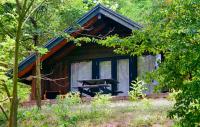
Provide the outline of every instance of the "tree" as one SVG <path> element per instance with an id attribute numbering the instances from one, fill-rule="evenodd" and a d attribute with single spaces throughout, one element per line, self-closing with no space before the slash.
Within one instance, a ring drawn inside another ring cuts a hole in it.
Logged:
<path id="1" fill-rule="evenodd" d="M 164 61 L 160 65 L 159 69 L 158 69 L 151 74 L 152 78 L 156 79 L 162 87 L 166 87 L 170 89 L 174 89 L 179 92 L 176 97 L 176 102 L 173 109 L 168 115 L 172 118 L 178 118 L 179 122 L 182 126 L 198 126 L 200 119 L 200 96 L 199 92 L 200 78 L 200 64 L 199 66 L 200 58 L 200 33 L 199 35 L 200 29 L 199 25 L 200 15 L 200 0 L 165 0 L 163 1 L 157 1 L 151 10 L 151 14 L 148 20 L 148 24 L 142 29 L 138 31 L 133 31 L 132 36 L 123 39 L 116 36 L 109 37 L 105 40 L 101 40 L 99 43 L 107 46 L 114 47 L 118 47 L 115 51 L 122 54 L 141 55 L 148 52 L 148 53 L 155 54 L 162 53 L 164 57 Z"/>
<path id="2" fill-rule="evenodd" d="M 17 125 L 17 118 L 18 100 L 17 88 L 18 76 L 18 60 L 19 54 L 18 56 L 19 49 L 19 45 L 22 33 L 22 29 L 24 21 L 24 20 L 28 14 L 34 2 L 34 0 L 29 1 L 25 0 L 23 2 L 16 0 L 16 6 L 17 22 L 16 20 L 17 25 L 15 39 L 15 45 L 14 60 L 13 77 L 13 85 L 12 100 L 10 108 L 10 114 L 9 123 L 9 127 L 16 127 Z"/>
<path id="3" fill-rule="evenodd" d="M 73 24 L 74 20 L 84 13 L 88 9 L 86 4 L 84 4 L 82 0 L 78 0 L 70 3 L 70 0 L 64 1 L 53 1 L 41 0 L 27 1 L 23 1 L 16 1 L 16 3 L 11 1 L 1 1 L 0 8 L 1 15 L 0 19 L 0 27 L 3 29 L 0 29 L 0 38 L 3 42 L 9 37 L 11 40 L 16 38 L 20 47 L 20 52 L 17 53 L 21 55 L 19 55 L 16 60 L 18 59 L 22 60 L 24 56 L 26 56 L 31 53 L 35 50 L 38 51 L 37 55 L 45 51 L 40 47 L 50 39 L 56 36 L 63 36 L 64 34 L 60 35 L 61 28 L 65 29 L 59 26 L 65 26 L 67 27 Z M 3 76 L 1 78 L 6 77 L 2 81 L 8 80 L 5 74 L 4 74 L 6 70 L 9 70 L 10 66 L 7 66 L 6 62 L 7 69 L 2 68 L 1 71 Z M 37 21 L 37 27 L 33 27 L 34 25 L 30 22 L 34 17 Z M 0 61 L 11 61 L 13 58 L 12 54 L 10 60 L 6 56 Z M 27 10 L 26 15 L 24 11 L 16 11 L 16 5 L 20 6 L 20 9 L 23 10 Z M 35 42 L 40 42 L 33 49 L 33 43 L 29 40 L 35 40 Z M 17 24 L 20 25 L 18 29 L 23 29 L 21 30 L 17 31 L 15 27 Z M 38 66 L 35 67 L 41 68 L 38 61 L 39 57 L 36 62 Z M 8 51 L 2 48 L 2 53 Z M 20 35 L 20 39 L 17 38 L 16 35 Z M 15 92 L 11 92 L 15 95 L 18 94 Z M 41 77 L 36 79 L 41 80 Z M 39 99 L 42 96 L 38 95 Z M 31 50 L 31 52 L 27 51 L 25 50 Z M 16 31 L 18 34 L 14 34 Z M 40 90 L 39 86 L 37 90 Z M 7 41 L 4 43 L 9 43 Z M 40 17 L 38 18 L 38 14 Z M 69 18 L 65 17 L 69 16 Z M 12 61 L 11 64 L 12 66 Z M 39 82 L 41 81 L 36 81 Z M 39 93 L 41 92 L 36 92 Z"/>
<path id="4" fill-rule="evenodd" d="M 38 109 L 41 109 L 41 74 L 40 67 L 41 69 L 40 62 L 40 54 L 37 48 L 35 52 L 36 58 L 36 66 L 35 64 L 36 68 L 36 74 L 35 72 L 36 76 L 36 101 Z M 39 44 L 39 40 L 38 36 L 39 38 L 38 34 L 34 34 L 33 36 L 33 40 L 34 46 L 38 46 Z M 36 30 L 38 29 L 37 22 L 33 17 L 30 17 L 30 20 L 33 25 L 34 29 Z"/>
<path id="5" fill-rule="evenodd" d="M 0 110 L 2 110 L 5 116 L 5 117 L 7 121 L 9 117 L 8 114 L 9 110 L 9 106 L 11 102 L 13 85 L 13 81 L 6 75 L 9 70 L 13 67 L 14 56 L 14 52 L 13 49 L 15 48 L 14 43 L 15 45 L 15 37 L 16 27 L 15 29 L 16 23 L 16 18 L 15 16 L 16 12 L 14 8 L 15 8 L 15 3 L 10 1 L 11 2 L 5 1 L 7 2 L 1 1 L 0 4 L 0 28 L 1 26 L 0 33 L 0 78 L 0 95 L 1 93 L 0 100 Z M 18 94 L 19 99 L 22 100 L 26 99 L 27 93 L 27 91 L 31 91 L 26 86 L 22 85 L 20 85 L 18 90 L 19 94 Z M 20 47 L 21 52 L 25 51 L 23 47 Z"/>
<path id="6" fill-rule="evenodd" d="M 74 8 L 70 9 L 71 5 L 66 6 L 65 1 L 59 2 L 42 1 L 40 5 L 36 8 L 34 13 L 30 16 L 28 20 L 29 22 L 26 23 L 26 34 L 28 39 L 24 39 L 28 41 L 33 40 L 34 47 L 36 59 L 35 69 L 36 71 L 35 76 L 36 92 L 35 96 L 36 102 L 38 109 L 41 109 L 41 81 L 42 77 L 41 76 L 41 68 L 40 55 L 42 55 L 48 51 L 43 48 L 42 49 L 42 44 L 48 40 L 49 38 L 53 38 L 57 34 L 57 36 L 61 36 L 65 37 L 65 34 L 60 35 L 57 33 L 62 33 L 60 31 L 60 25 L 62 25 L 65 20 L 66 16 L 71 15 L 71 13 L 76 13 L 77 15 L 73 15 L 73 17 L 75 17 L 79 14 L 80 14 L 81 10 L 74 10 L 77 8 Z M 66 23 L 67 23 L 67 25 L 73 24 L 71 20 L 67 18 L 68 19 Z M 78 1 L 72 3 L 72 5 L 78 4 L 82 4 L 80 1 L 76 2 Z M 60 22 L 58 27 L 56 22 Z M 59 18 L 59 21 L 55 20 Z M 60 8 L 62 9 L 57 9 Z M 48 15 L 51 14 L 50 16 Z"/>
<path id="7" fill-rule="evenodd" d="M 129 18 L 136 22 L 141 23 L 139 24 L 147 25 L 148 22 L 147 21 L 149 15 L 150 15 L 152 7 L 153 7 L 156 1 L 157 0 L 118 0 L 117 3 L 118 3 L 118 7 L 117 7 L 116 11 L 123 15 L 124 15 Z"/>

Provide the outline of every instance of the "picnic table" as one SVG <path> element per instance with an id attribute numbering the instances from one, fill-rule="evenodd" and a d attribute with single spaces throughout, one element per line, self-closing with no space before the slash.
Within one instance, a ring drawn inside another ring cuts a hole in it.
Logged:
<path id="1" fill-rule="evenodd" d="M 122 93 L 121 91 L 117 91 L 117 84 L 120 83 L 116 80 L 112 79 L 92 79 L 88 80 L 78 80 L 79 83 L 81 83 L 81 85 L 74 88 L 78 88 L 79 93 L 80 91 L 80 96 L 84 95 L 83 94 L 83 93 L 92 97 L 93 97 L 98 93 L 106 94 L 117 95 L 118 93 Z"/>

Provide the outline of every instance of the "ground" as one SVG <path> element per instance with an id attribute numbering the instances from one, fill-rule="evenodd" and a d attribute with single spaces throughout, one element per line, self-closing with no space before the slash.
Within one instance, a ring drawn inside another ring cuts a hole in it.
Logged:
<path id="1" fill-rule="evenodd" d="M 120 101 L 112 103 L 110 106 L 112 109 L 112 113 L 110 118 L 108 119 L 103 119 L 103 121 L 97 122 L 91 122 L 90 120 L 82 121 L 79 122 L 79 126 L 82 127 L 130 127 L 150 127 L 148 126 L 157 127 L 170 127 L 173 125 L 173 121 L 167 118 L 167 111 L 171 108 L 173 103 L 172 102 L 165 99 L 156 99 L 152 100 L 145 100 L 140 102 Z"/>
<path id="2" fill-rule="evenodd" d="M 173 121 L 167 118 L 167 111 L 171 109 L 173 102 L 169 101 L 165 99 L 145 99 L 135 102 L 127 101 L 120 101 L 108 102 L 105 98 L 97 99 L 96 101 L 76 104 L 77 102 L 76 98 L 70 100 L 58 101 L 58 104 L 47 104 L 43 106 L 41 111 L 38 111 L 36 107 L 28 107 L 19 109 L 18 122 L 19 127 L 69 127 L 67 126 L 74 127 L 151 127 L 149 126 L 156 127 L 169 127 L 173 125 Z M 6 126 L 4 125 L 0 126 L 1 127 Z"/>

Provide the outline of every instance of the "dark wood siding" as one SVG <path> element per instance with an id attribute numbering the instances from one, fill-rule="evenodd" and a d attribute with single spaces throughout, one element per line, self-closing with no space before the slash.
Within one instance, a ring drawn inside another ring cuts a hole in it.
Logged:
<path id="1" fill-rule="evenodd" d="M 47 76 L 50 80 L 46 80 L 42 80 L 42 93 L 44 96 L 46 90 L 47 91 L 59 91 L 62 93 L 60 94 L 65 94 L 70 91 L 70 67 L 71 63 L 78 61 L 90 60 L 98 58 L 102 58 L 109 57 L 117 56 L 114 52 L 113 54 L 113 49 L 104 47 L 103 46 L 86 44 L 80 47 L 73 48 L 73 51 L 70 47 L 62 49 L 64 53 L 66 54 L 62 53 L 62 57 L 60 56 L 61 54 L 60 53 L 56 54 L 52 57 L 44 62 L 43 63 L 44 66 L 42 68 L 44 76 L 45 75 L 49 75 Z M 49 81 L 52 80 L 53 80 L 56 79 L 57 81 Z M 70 53 L 68 49 L 70 49 L 71 52 Z M 57 79 L 61 79 L 59 80 L 57 80 Z"/>
<path id="2" fill-rule="evenodd" d="M 68 72 L 68 63 L 65 61 L 61 61 L 57 63 L 54 63 L 56 64 L 46 66 L 44 70 L 45 70 L 44 73 L 45 71 L 44 75 L 48 75 L 49 76 L 45 76 L 49 78 L 48 80 L 43 80 L 42 84 L 44 88 L 43 91 L 44 94 L 46 90 L 47 91 L 58 91 L 62 94 L 64 94 L 68 92 L 69 91 Z"/>

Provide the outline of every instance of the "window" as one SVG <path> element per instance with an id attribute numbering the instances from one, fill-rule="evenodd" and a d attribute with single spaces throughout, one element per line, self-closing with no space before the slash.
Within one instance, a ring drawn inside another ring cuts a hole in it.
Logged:
<path id="1" fill-rule="evenodd" d="M 77 87 L 82 84 L 76 81 L 79 80 L 86 80 L 94 78 L 103 79 L 114 79 L 119 81 L 119 83 L 117 86 L 113 86 L 113 89 L 116 89 L 117 87 L 117 91 L 121 91 L 124 93 L 119 93 L 119 96 L 127 96 L 128 94 L 130 84 L 130 80 L 132 80 L 132 78 L 135 78 L 136 74 L 132 74 L 136 72 L 135 70 L 136 68 L 135 64 L 133 64 L 134 60 L 133 60 L 128 57 L 113 57 L 111 58 L 100 58 L 94 59 L 91 61 L 76 62 L 71 64 L 71 89 L 72 91 L 76 91 L 78 90 Z M 108 87 L 108 89 L 111 89 L 111 87 Z M 128 65 L 131 64 L 131 66 Z"/>
<path id="2" fill-rule="evenodd" d="M 92 62 L 90 61 L 86 61 L 84 62 L 80 62 L 72 63 L 71 66 L 71 91 L 76 91 L 77 89 L 76 87 L 80 85 L 78 81 L 77 83 L 78 80 L 83 80 L 92 79 Z"/>
<path id="3" fill-rule="evenodd" d="M 138 72 L 138 77 L 141 79 L 145 79 L 146 75 L 147 72 L 151 72 L 156 69 L 158 68 L 158 64 L 161 59 L 161 55 L 160 54 L 153 56 L 154 55 L 139 56 L 138 59 L 138 66 L 137 64 L 138 70 L 137 68 Z M 151 84 L 146 84 L 148 89 L 149 90 L 145 91 L 146 94 L 150 94 L 153 93 L 154 85 L 155 85 L 159 84 L 154 80 L 153 79 Z"/>

